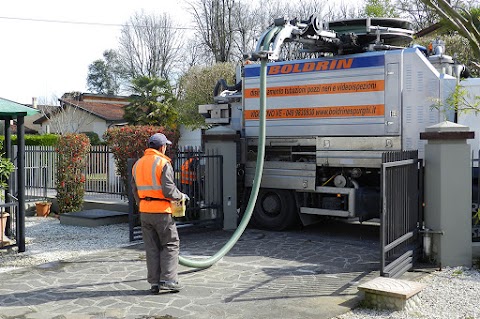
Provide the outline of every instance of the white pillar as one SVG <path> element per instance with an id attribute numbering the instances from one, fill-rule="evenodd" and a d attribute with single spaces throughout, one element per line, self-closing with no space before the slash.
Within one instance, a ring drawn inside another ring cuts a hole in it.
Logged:
<path id="1" fill-rule="evenodd" d="M 223 196 L 223 213 L 224 217 L 223 226 L 223 230 L 232 230 L 237 228 L 237 212 L 236 208 L 237 200 L 236 170 L 237 160 L 236 140 L 238 137 L 235 131 L 229 128 L 222 126 L 218 126 L 206 131 L 204 136 L 205 140 L 205 148 L 207 155 L 211 152 L 223 156 L 223 177 L 221 181 L 222 185 L 221 185 Z"/>
<path id="2" fill-rule="evenodd" d="M 421 133 L 421 139 L 429 140 L 425 147 L 425 228 L 432 230 L 432 253 L 435 260 L 441 267 L 472 266 L 472 247 L 471 230 L 472 226 L 471 203 L 472 184 L 470 147 L 465 140 L 473 138 L 474 132 L 470 132 L 468 127 L 450 122 L 444 122 L 427 128 L 425 133 Z"/>

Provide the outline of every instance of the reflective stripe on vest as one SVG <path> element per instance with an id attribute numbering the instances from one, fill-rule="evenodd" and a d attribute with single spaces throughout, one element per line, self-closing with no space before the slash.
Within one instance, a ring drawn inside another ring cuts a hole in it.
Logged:
<path id="1" fill-rule="evenodd" d="M 190 171 L 189 167 L 190 165 L 194 159 L 193 158 L 189 158 L 191 159 L 188 159 L 182 164 L 181 169 L 181 183 L 183 184 L 187 184 L 191 185 L 195 180 L 196 182 L 196 174 L 194 171 Z"/>
<path id="2" fill-rule="evenodd" d="M 132 169 L 132 173 L 137 189 L 140 200 L 139 207 L 139 212 L 154 213 L 171 213 L 170 201 L 164 197 L 161 185 L 161 179 L 164 166 L 171 160 L 168 157 L 156 150 L 152 149 L 147 149 L 144 156 L 136 162 Z"/>

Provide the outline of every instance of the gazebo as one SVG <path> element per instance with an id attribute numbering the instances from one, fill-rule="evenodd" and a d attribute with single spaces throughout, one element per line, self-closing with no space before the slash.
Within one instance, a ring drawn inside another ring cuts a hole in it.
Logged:
<path id="1" fill-rule="evenodd" d="M 0 118 L 4 123 L 4 132 L 3 157 L 8 158 L 14 163 L 16 163 L 16 177 L 17 183 L 16 188 L 17 192 L 16 197 L 9 196 L 5 196 L 5 203 L 1 205 L 8 211 L 17 206 L 16 215 L 16 243 L 19 252 L 25 252 L 25 136 L 24 117 L 37 114 L 40 111 L 6 99 L 0 98 Z M 12 155 L 11 126 L 15 119 L 17 123 L 17 148 L 16 161 L 13 153 Z M 11 223 L 12 215 L 7 222 L 7 226 Z M 13 185 L 9 180 L 7 185 Z"/>

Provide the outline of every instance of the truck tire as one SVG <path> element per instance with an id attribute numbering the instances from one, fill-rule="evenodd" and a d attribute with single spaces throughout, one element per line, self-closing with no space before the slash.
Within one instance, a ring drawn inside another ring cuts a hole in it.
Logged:
<path id="1" fill-rule="evenodd" d="M 252 224 L 259 228 L 269 230 L 278 231 L 287 229 L 296 226 L 298 223 L 298 214 L 296 210 L 296 206 L 294 197 L 291 191 L 285 190 L 260 188 L 252 218 Z"/>
<path id="2" fill-rule="evenodd" d="M 251 192 L 251 188 L 246 188 L 244 192 L 243 191 L 242 199 L 240 204 L 239 213 L 237 224 L 237 226 L 239 225 L 242 220 L 245 213 L 250 196 Z M 249 223 L 248 222 L 248 227 L 253 228 L 260 228 L 256 225 L 255 225 L 253 217 L 251 217 Z"/>

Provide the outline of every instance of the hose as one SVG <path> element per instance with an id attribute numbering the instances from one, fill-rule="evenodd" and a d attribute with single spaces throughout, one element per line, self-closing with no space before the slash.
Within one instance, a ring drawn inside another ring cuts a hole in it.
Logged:
<path id="1" fill-rule="evenodd" d="M 214 96 L 218 96 L 221 92 L 221 89 L 225 89 L 231 91 L 240 91 L 242 87 L 242 81 L 240 81 L 234 85 L 230 86 L 227 83 L 225 79 L 222 79 L 218 80 L 215 86 L 213 93 Z"/>
<path id="2" fill-rule="evenodd" d="M 259 125 L 259 138 L 255 174 L 253 182 L 252 189 L 245 213 L 240 223 L 230 239 L 219 251 L 209 258 L 198 260 L 194 260 L 179 256 L 179 263 L 184 266 L 195 268 L 207 268 L 211 266 L 219 260 L 229 252 L 240 238 L 247 226 L 251 218 L 259 190 L 263 172 L 265 147 L 266 125 L 266 81 L 267 67 L 266 67 L 268 55 L 261 58 L 260 77 L 260 102 Z M 280 29 L 279 27 L 274 27 L 269 32 L 265 38 L 263 49 L 265 51 L 269 51 L 271 42 L 275 35 Z"/>

